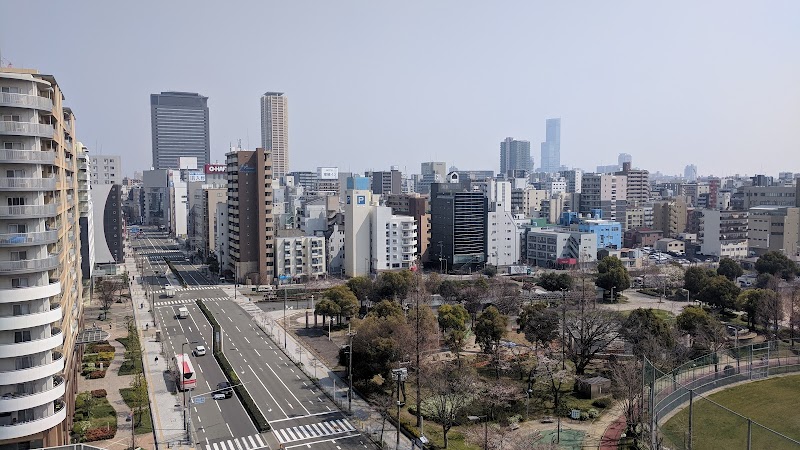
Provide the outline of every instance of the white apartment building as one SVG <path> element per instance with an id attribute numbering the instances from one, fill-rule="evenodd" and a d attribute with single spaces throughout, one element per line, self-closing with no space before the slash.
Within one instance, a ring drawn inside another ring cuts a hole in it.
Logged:
<path id="1" fill-rule="evenodd" d="M 372 269 L 377 272 L 391 270 L 410 269 L 414 263 L 417 250 L 417 227 L 415 218 L 411 216 L 392 215 L 390 207 L 382 206 L 373 206 L 371 213 L 372 239 L 371 252 L 370 256 Z"/>
<path id="2" fill-rule="evenodd" d="M 321 236 L 303 236 L 299 230 L 279 230 L 278 235 L 275 239 L 275 253 L 276 275 L 280 283 L 301 282 L 319 278 L 326 275 L 325 238 Z"/>
<path id="3" fill-rule="evenodd" d="M 517 264 L 520 260 L 520 235 L 512 211 L 512 183 L 508 181 L 500 181 L 491 179 L 481 184 L 482 189 L 488 200 L 487 225 L 487 263 L 499 267 Z"/>
<path id="4" fill-rule="evenodd" d="M 591 262 L 596 261 L 597 249 L 597 235 L 592 233 L 585 233 L 557 227 L 544 227 L 529 230 L 526 239 L 526 255 L 529 264 L 541 267 L 556 267 L 562 261 L 573 264 Z"/>
<path id="5" fill-rule="evenodd" d="M 38 74 L 35 70 L 0 67 L 0 374 L 0 448 L 38 448 L 69 444 L 81 353 L 76 350 L 76 337 L 82 326 L 82 277 L 80 252 L 78 154 L 82 149 L 76 146 L 74 116 L 70 109 L 63 106 L 64 98 L 54 76 Z"/>
<path id="6" fill-rule="evenodd" d="M 92 155 L 90 158 L 91 183 L 95 185 L 104 184 L 122 184 L 123 174 L 122 176 L 121 156 L 105 155 Z"/>
<path id="7" fill-rule="evenodd" d="M 700 221 L 700 230 L 697 237 L 701 242 L 701 254 L 736 259 L 742 259 L 748 257 L 748 211 L 724 211 L 708 209 L 703 209 Z"/>

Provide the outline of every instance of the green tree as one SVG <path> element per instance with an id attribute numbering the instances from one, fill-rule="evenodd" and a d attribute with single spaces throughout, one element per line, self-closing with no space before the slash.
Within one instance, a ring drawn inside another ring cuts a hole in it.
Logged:
<path id="1" fill-rule="evenodd" d="M 440 328 L 443 332 L 447 332 L 451 330 L 466 330 L 466 325 L 469 318 L 469 313 L 462 305 L 458 304 L 455 305 L 445 304 L 439 307 L 437 320 Z"/>
<path id="2" fill-rule="evenodd" d="M 315 308 L 315 315 L 319 316 L 320 314 L 323 318 L 322 326 L 324 327 L 326 322 L 326 318 L 329 317 L 333 318 L 339 316 L 341 312 L 341 308 L 333 301 L 326 298 L 316 303 Z"/>
<path id="3" fill-rule="evenodd" d="M 788 280 L 793 279 L 798 272 L 798 267 L 796 263 L 788 258 L 783 252 L 774 251 L 770 251 L 759 257 L 755 265 L 755 269 L 759 274 L 766 273 Z"/>
<path id="4" fill-rule="evenodd" d="M 680 314 L 676 318 L 676 323 L 678 328 L 686 333 L 694 336 L 700 333 L 702 330 L 712 318 L 703 308 L 692 306 L 686 306 Z"/>
<path id="5" fill-rule="evenodd" d="M 403 317 L 404 315 L 403 310 L 398 303 L 392 300 L 381 300 L 369 311 L 368 316 L 383 318 L 392 317 Z"/>
<path id="6" fill-rule="evenodd" d="M 483 274 L 490 278 L 496 277 L 497 273 L 497 267 L 488 264 L 484 267 Z"/>
<path id="7" fill-rule="evenodd" d="M 459 288 L 456 281 L 448 279 L 444 279 L 439 285 L 438 292 L 443 297 L 445 301 L 453 301 L 459 297 Z"/>
<path id="8" fill-rule="evenodd" d="M 560 319 L 557 311 L 541 303 L 535 303 L 524 307 L 518 319 L 518 332 L 523 332 L 527 340 L 535 345 L 545 346 L 557 338 L 559 333 L 560 325 Z"/>
<path id="9" fill-rule="evenodd" d="M 598 286 L 610 292 L 613 287 L 614 295 L 613 301 L 623 291 L 630 287 L 630 277 L 627 270 L 620 259 L 613 256 L 603 258 L 597 265 L 598 274 L 595 283 Z"/>
<path id="10" fill-rule="evenodd" d="M 358 311 L 358 300 L 351 290 L 346 285 L 339 285 L 328 289 L 323 292 L 323 296 L 333 302 L 338 306 L 339 310 L 336 321 L 341 322 L 341 317 L 352 317 L 356 315 Z"/>
<path id="11" fill-rule="evenodd" d="M 738 277 L 742 276 L 744 272 L 742 268 L 739 263 L 730 258 L 721 258 L 717 270 L 717 274 L 725 277 L 732 281 L 736 280 Z"/>
<path id="12" fill-rule="evenodd" d="M 666 349 L 672 348 L 674 344 L 674 340 L 670 329 L 667 323 L 654 313 L 653 309 L 646 309 L 641 308 L 633 310 L 623 323 L 622 328 L 622 336 L 633 345 L 633 353 L 638 356 L 645 356 L 652 361 L 660 358 L 660 354 Z"/>
<path id="13" fill-rule="evenodd" d="M 488 353 L 492 352 L 499 345 L 500 341 L 505 334 L 508 322 L 508 318 L 500 313 L 495 307 L 489 305 L 477 318 L 473 327 L 477 342 L 480 346 L 483 352 Z"/>
<path id="14" fill-rule="evenodd" d="M 413 273 L 408 270 L 404 270 L 397 272 L 392 271 L 381 273 L 378 277 L 376 285 L 377 296 L 381 299 L 405 299 L 411 286 L 413 279 Z"/>
<path id="15" fill-rule="evenodd" d="M 573 284 L 573 279 L 568 273 L 545 272 L 539 278 L 538 285 L 548 291 L 558 291 L 564 289 L 568 290 L 572 288 Z"/>
<path id="16" fill-rule="evenodd" d="M 717 275 L 708 279 L 705 285 L 697 295 L 697 299 L 710 305 L 723 309 L 734 309 L 736 306 L 736 302 L 741 290 L 736 284 L 724 276 Z"/>
<path id="17" fill-rule="evenodd" d="M 353 364 L 353 374 L 354 380 L 363 380 L 370 379 L 377 375 L 381 375 L 385 379 L 390 379 L 390 370 L 396 366 L 396 362 L 410 353 L 413 340 L 413 331 L 406 321 L 405 317 L 390 316 L 386 317 L 368 316 L 363 319 L 357 319 L 353 321 L 353 329 L 358 332 L 353 342 L 353 361 L 359 364 Z M 347 352 L 339 352 L 340 364 L 347 364 Z"/>
<path id="18" fill-rule="evenodd" d="M 379 300 L 374 297 L 374 284 L 372 280 L 365 276 L 357 276 L 352 278 L 351 278 L 346 282 L 346 286 L 348 287 L 360 302 L 366 301 L 369 297 L 373 297 L 373 300 Z"/>
<path id="19" fill-rule="evenodd" d="M 695 266 L 687 269 L 684 278 L 684 289 L 688 290 L 691 294 L 696 296 L 703 288 L 709 279 L 717 274 L 712 270 Z"/>

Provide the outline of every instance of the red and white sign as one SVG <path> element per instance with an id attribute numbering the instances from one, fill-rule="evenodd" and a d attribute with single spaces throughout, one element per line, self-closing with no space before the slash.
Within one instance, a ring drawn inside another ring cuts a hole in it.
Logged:
<path id="1" fill-rule="evenodd" d="M 226 171 L 226 165 L 218 164 L 205 164 L 204 169 L 205 173 L 208 174 L 214 174 L 225 173 Z"/>

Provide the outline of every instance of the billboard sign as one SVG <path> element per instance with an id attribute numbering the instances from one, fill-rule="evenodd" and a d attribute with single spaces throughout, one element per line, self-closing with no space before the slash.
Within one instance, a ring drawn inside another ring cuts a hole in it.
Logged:
<path id="1" fill-rule="evenodd" d="M 207 174 L 214 174 L 225 173 L 226 171 L 226 165 L 220 164 L 205 164 L 204 169 L 204 173 Z"/>
<path id="2" fill-rule="evenodd" d="M 328 180 L 333 180 L 338 179 L 338 168 L 334 167 L 318 167 L 317 172 L 319 179 Z"/>

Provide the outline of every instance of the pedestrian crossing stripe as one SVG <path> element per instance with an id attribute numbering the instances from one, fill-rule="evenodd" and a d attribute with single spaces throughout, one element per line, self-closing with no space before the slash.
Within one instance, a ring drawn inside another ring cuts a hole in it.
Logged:
<path id="1" fill-rule="evenodd" d="M 274 429 L 274 433 L 280 444 L 285 444 L 291 442 L 352 432 L 357 430 L 345 418 L 338 420 L 332 420 L 306 425 L 301 425 L 279 429 Z"/>
<path id="2" fill-rule="evenodd" d="M 205 445 L 205 450 L 256 450 L 269 448 L 259 434 L 254 435 L 230 439 L 222 441 L 210 443 Z"/>
<path id="3" fill-rule="evenodd" d="M 154 307 L 161 307 L 177 305 L 182 305 L 191 304 L 195 303 L 196 299 L 186 299 L 182 300 L 171 300 L 156 302 Z M 222 297 L 218 298 L 205 298 L 199 299 L 205 302 L 212 301 L 216 302 L 217 301 L 225 301 L 229 299 L 226 297 Z"/>

